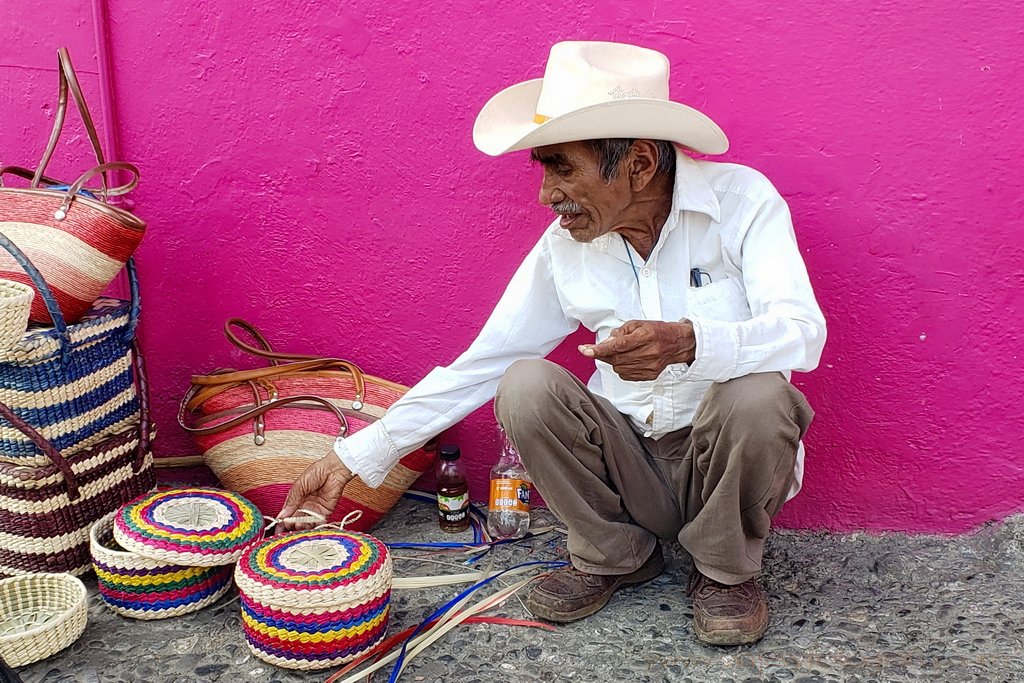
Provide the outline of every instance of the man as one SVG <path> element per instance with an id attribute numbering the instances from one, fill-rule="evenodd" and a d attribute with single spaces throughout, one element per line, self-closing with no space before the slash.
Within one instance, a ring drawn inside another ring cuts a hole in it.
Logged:
<path id="1" fill-rule="evenodd" d="M 815 368 L 825 339 L 825 326 L 798 250 L 786 204 L 766 178 L 746 167 L 693 160 L 678 147 L 709 155 L 727 150 L 723 131 L 702 113 L 668 99 L 668 59 L 653 50 L 611 43 L 567 42 L 552 47 L 544 78 L 515 85 L 489 100 L 473 128 L 475 145 L 490 156 L 527 148 L 544 171 L 539 200 L 559 215 L 523 262 L 477 339 L 452 365 L 434 370 L 376 424 L 336 443 L 335 451 L 310 467 L 291 490 L 282 516 L 303 508 L 329 514 L 347 481 L 357 474 L 373 487 L 402 456 L 494 397 L 497 418 L 517 447 L 540 493 L 567 527 L 571 566 L 554 573 L 532 590 L 526 606 L 539 617 L 562 623 L 589 616 L 605 605 L 618 587 L 650 580 L 664 570 L 660 539 L 677 539 L 695 560 L 690 582 L 696 635 L 707 644 L 732 645 L 759 640 L 768 624 L 766 599 L 757 579 L 771 518 L 800 487 L 803 437 L 814 413 L 788 379 L 789 372 Z M 542 358 L 581 324 L 595 333 L 595 343 L 579 347 L 598 369 L 587 384 Z"/>

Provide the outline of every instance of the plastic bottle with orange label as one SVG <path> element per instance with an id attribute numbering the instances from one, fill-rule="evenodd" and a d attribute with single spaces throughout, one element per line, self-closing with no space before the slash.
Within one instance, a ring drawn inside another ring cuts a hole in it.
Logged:
<path id="1" fill-rule="evenodd" d="M 502 453 L 498 461 L 491 470 L 490 481 L 490 496 L 488 509 L 487 528 L 489 534 L 495 539 L 521 538 L 528 532 L 530 524 L 530 504 L 531 482 L 517 451 L 502 430 L 500 436 Z"/>

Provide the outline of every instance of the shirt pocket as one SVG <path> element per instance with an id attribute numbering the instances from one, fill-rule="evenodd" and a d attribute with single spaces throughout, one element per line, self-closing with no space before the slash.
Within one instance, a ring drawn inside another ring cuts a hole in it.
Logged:
<path id="1" fill-rule="evenodd" d="M 751 314 L 744 287 L 739 279 L 733 278 L 725 278 L 700 287 L 689 287 L 688 292 L 688 310 L 690 315 L 697 318 L 728 322 L 739 322 L 751 319 Z"/>

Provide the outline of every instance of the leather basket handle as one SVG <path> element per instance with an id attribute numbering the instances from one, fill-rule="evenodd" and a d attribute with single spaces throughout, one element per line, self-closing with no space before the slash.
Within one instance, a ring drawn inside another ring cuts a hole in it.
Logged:
<path id="1" fill-rule="evenodd" d="M 139 180 L 139 171 L 137 167 L 125 162 L 110 162 L 92 168 L 81 175 L 65 192 L 64 199 L 60 207 L 55 213 L 54 218 L 59 221 L 65 219 L 73 201 L 77 199 L 87 180 L 97 174 L 103 174 L 103 185 L 100 191 L 105 202 L 109 196 L 123 195 L 135 188 Z M 125 170 L 133 175 L 129 183 L 111 188 L 107 187 L 106 178 L 107 172 L 113 170 Z"/>
<path id="2" fill-rule="evenodd" d="M 66 47 L 60 47 L 58 51 L 58 63 L 59 81 L 58 104 L 49 141 L 31 183 L 32 188 L 37 188 L 50 161 L 58 143 L 66 117 L 68 93 L 70 91 L 80 114 L 97 162 L 101 166 L 106 163 L 95 127 Z"/>
<path id="3" fill-rule="evenodd" d="M 14 427 L 27 436 L 51 461 L 61 472 L 64 476 L 70 500 L 76 500 L 79 496 L 79 487 L 77 481 L 77 477 L 68 463 L 51 443 L 30 425 L 19 417 L 4 403 L 0 402 L 0 415 Z"/>
<path id="4" fill-rule="evenodd" d="M 262 333 L 252 324 L 240 318 L 231 318 L 226 321 L 224 328 L 224 334 L 230 343 L 248 354 L 270 360 L 273 365 L 278 365 L 280 361 L 297 361 L 322 359 L 323 357 L 315 355 L 286 353 L 274 351 L 270 343 Z M 238 337 L 232 329 L 234 327 L 242 329 L 259 343 L 258 347 L 247 344 Z"/>
<path id="5" fill-rule="evenodd" d="M 346 416 L 333 403 L 322 397 L 311 395 L 300 395 L 270 400 L 227 420 L 216 424 L 203 427 L 189 426 L 186 421 L 186 416 L 189 411 L 188 405 L 198 388 L 194 385 L 183 398 L 179 407 L 178 420 L 180 426 L 189 433 L 200 436 L 216 434 L 225 431 L 245 422 L 256 419 L 257 423 L 256 444 L 262 446 L 262 416 L 269 411 L 295 403 L 317 403 L 326 407 L 338 418 L 340 427 L 339 436 L 345 436 L 350 431 Z"/>
<path id="6" fill-rule="evenodd" d="M 352 404 L 353 409 L 362 410 L 365 393 L 365 383 L 362 371 L 353 364 L 337 359 L 319 359 L 307 361 L 301 361 L 264 368 L 238 371 L 227 369 L 219 370 L 207 375 L 196 375 L 191 378 L 192 385 L 198 389 L 190 399 L 188 410 L 195 410 L 199 404 L 213 396 L 244 383 L 267 383 L 273 379 L 301 372 L 343 371 L 351 374 L 355 387 L 355 394 Z"/>
<path id="7" fill-rule="evenodd" d="M 4 187 L 3 178 L 4 175 L 13 175 L 28 180 L 32 180 L 35 176 L 35 171 L 22 167 L 9 165 L 0 167 L 0 187 Z M 44 175 L 40 176 L 40 184 L 48 186 L 58 186 L 65 184 L 61 181 L 57 180 Z"/>

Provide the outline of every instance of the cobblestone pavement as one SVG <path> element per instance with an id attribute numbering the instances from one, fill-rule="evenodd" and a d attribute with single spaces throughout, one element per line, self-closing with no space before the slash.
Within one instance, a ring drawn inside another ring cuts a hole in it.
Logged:
<path id="1" fill-rule="evenodd" d="M 487 625 L 460 626 L 412 662 L 399 680 L 420 682 L 581 681 L 802 681 L 1024 681 L 1024 601 L 1020 595 L 1024 564 L 1024 516 L 959 537 L 779 532 L 773 535 L 767 551 L 765 580 L 773 619 L 765 638 L 755 645 L 726 649 L 701 646 L 690 631 L 691 605 L 684 590 L 691 560 L 677 547 L 667 550 L 667 572 L 648 584 L 620 590 L 602 612 L 553 632 L 519 627 Z M 241 632 L 237 601 L 228 598 L 198 613 L 161 621 L 137 621 L 114 615 L 99 602 L 93 578 L 88 580 L 92 601 L 86 633 L 76 644 L 59 654 L 18 671 L 26 683 L 164 681 L 277 682 L 324 681 L 333 670 L 295 673 L 266 664 L 249 654 Z M 431 508 L 421 503 L 404 501 L 374 533 L 387 542 L 452 539 L 438 532 Z M 393 592 L 392 632 L 417 623 L 458 592 L 452 587 Z M 497 566 L 537 559 L 552 559 L 564 554 L 564 535 L 553 533 L 492 551 Z M 445 569 L 398 559 L 398 575 L 436 573 Z M 500 609 L 505 616 L 528 618 L 523 606 L 513 600 Z M 545 511 L 536 511 L 534 525 L 552 521 Z M 373 679 L 387 680 L 387 668 Z"/>

